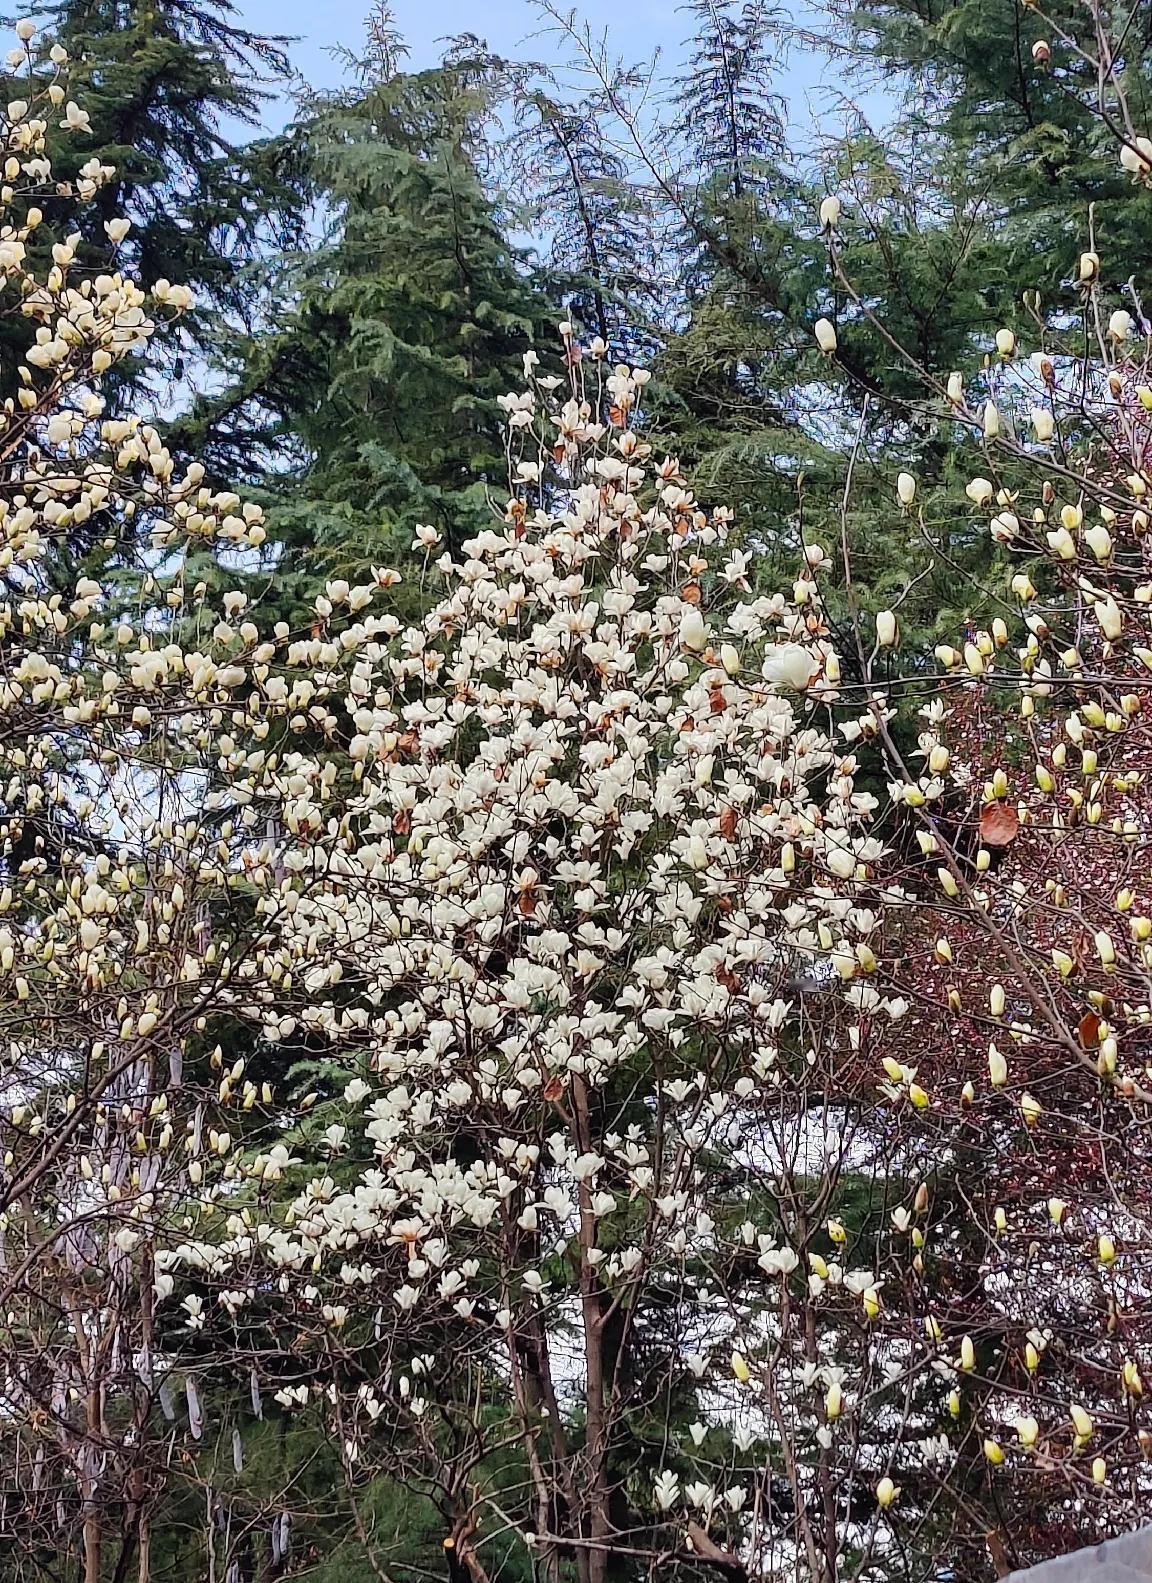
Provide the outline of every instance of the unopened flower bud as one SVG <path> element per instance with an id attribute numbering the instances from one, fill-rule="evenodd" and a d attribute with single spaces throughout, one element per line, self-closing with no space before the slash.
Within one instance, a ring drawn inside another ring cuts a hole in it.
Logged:
<path id="1" fill-rule="evenodd" d="M 994 1043 L 989 1045 L 988 1060 L 989 1073 L 991 1082 L 994 1087 L 999 1087 L 1006 1084 L 1008 1076 L 1007 1060 Z"/>
<path id="2" fill-rule="evenodd" d="M 877 640 L 882 647 L 894 647 L 899 640 L 899 625 L 895 615 L 892 611 L 887 610 L 877 613 L 876 620 Z"/>
<path id="3" fill-rule="evenodd" d="M 829 356 L 835 353 L 837 346 L 837 337 L 835 327 L 828 318 L 819 318 L 814 327 L 814 333 L 817 344 L 821 352 Z"/>
<path id="4" fill-rule="evenodd" d="M 702 614 L 696 606 L 690 605 L 684 609 L 681 617 L 679 635 L 682 646 L 697 653 L 704 648 L 706 640 L 706 628 Z"/>
<path id="5" fill-rule="evenodd" d="M 1098 562 L 1102 564 L 1110 558 L 1113 546 L 1112 537 L 1107 528 L 1101 523 L 1095 523 L 1083 533 L 1083 541 L 1092 552 Z"/>
<path id="6" fill-rule="evenodd" d="M 1002 359 L 1010 359 L 1016 352 L 1016 337 L 1013 331 L 1007 328 L 1002 328 L 996 332 L 995 343 L 997 352 Z"/>
<path id="7" fill-rule="evenodd" d="M 1141 178 L 1146 178 L 1152 168 L 1152 141 L 1146 137 L 1137 137 L 1132 144 L 1124 143 L 1121 148 L 1119 158 L 1122 168 L 1131 174 Z"/>

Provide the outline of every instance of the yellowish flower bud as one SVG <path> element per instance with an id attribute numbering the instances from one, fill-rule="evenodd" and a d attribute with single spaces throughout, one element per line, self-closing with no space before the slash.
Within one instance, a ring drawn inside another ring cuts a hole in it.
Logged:
<path id="1" fill-rule="evenodd" d="M 1080 1404 L 1074 1403 L 1070 1406 L 1069 1413 L 1073 1428 L 1078 1441 L 1085 1442 L 1091 1439 L 1094 1431 L 1094 1424 L 1091 1416 Z"/>
<path id="2" fill-rule="evenodd" d="M 815 339 L 821 352 L 828 356 L 834 354 L 837 348 L 837 337 L 835 327 L 828 318 L 819 318 L 814 327 Z"/>
<path id="3" fill-rule="evenodd" d="M 879 1506 L 883 1509 L 889 1509 L 898 1498 L 900 1491 L 889 1476 L 882 1477 L 876 1487 L 876 1499 Z"/>
<path id="4" fill-rule="evenodd" d="M 681 645 L 689 650 L 698 652 L 704 648 L 707 640 L 707 631 L 703 616 L 696 605 L 688 605 L 683 610 L 680 621 L 679 636 Z"/>
<path id="5" fill-rule="evenodd" d="M 1095 616 L 1105 637 L 1111 642 L 1117 641 L 1123 633 L 1123 616 L 1113 597 L 1109 595 L 1105 600 L 1098 600 L 1093 607 Z"/>
<path id="6" fill-rule="evenodd" d="M 1102 522 L 1091 526 L 1083 535 L 1084 542 L 1092 552 L 1098 562 L 1102 564 L 1108 561 L 1112 554 L 1113 544 L 1112 536 Z"/>

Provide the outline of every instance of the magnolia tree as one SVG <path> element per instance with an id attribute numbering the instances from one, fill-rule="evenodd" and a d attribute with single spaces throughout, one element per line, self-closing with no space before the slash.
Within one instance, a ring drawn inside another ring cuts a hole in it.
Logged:
<path id="1" fill-rule="evenodd" d="M 75 190 L 53 183 L 44 145 L 51 129 L 84 138 L 88 115 L 66 96 L 64 51 L 40 52 L 32 24 L 21 22 L 10 65 L 27 70 L 27 95 L 5 110 L 0 267 L 9 342 L 25 346 L 0 421 L 0 762 L 2 769 L 0 912 L 3 1060 L 0 1108 L 0 1436 L 5 1537 L 41 1561 L 64 1550 L 86 1581 L 149 1569 L 149 1509 L 166 1466 L 205 1434 L 195 1374 L 178 1368 L 189 1347 L 170 1346 L 157 1328 L 156 1305 L 172 1284 L 159 1263 L 173 1236 L 203 1225 L 215 1206 L 195 1190 L 209 1176 L 224 1197 L 244 1174 L 238 1143 L 269 1120 L 274 1151 L 283 1121 L 270 1085 L 245 1079 L 243 1054 L 223 1057 L 216 1038 L 245 1017 L 251 990 L 233 988 L 248 963 L 262 961 L 260 894 L 280 831 L 301 832 L 296 802 L 331 776 L 331 766 L 291 745 L 324 743 L 336 729 L 355 653 L 375 629 L 365 611 L 377 587 L 341 591 L 342 616 L 297 639 L 283 629 L 261 644 L 236 593 L 213 613 L 187 570 L 205 552 L 258 550 L 264 535 L 260 509 L 205 486 L 203 468 L 176 469 L 156 430 L 138 419 L 104 421 L 100 378 L 189 304 L 186 290 L 161 280 L 146 292 L 114 267 L 128 222 L 110 219 L 108 272 L 84 277 L 74 267 L 69 215 L 113 174 L 94 160 L 82 168 Z"/>
<path id="2" fill-rule="evenodd" d="M 435 567 L 446 587 L 422 623 L 362 652 L 344 699 L 357 791 L 331 819 L 313 783 L 289 812 L 308 840 L 286 847 L 261 913 L 280 941 L 263 966 L 237 969 L 268 1008 L 268 1037 L 294 1039 L 302 1026 L 327 1042 L 348 1086 L 317 1143 L 334 1164 L 251 1230 L 235 1215 L 230 1238 L 190 1240 L 161 1258 L 169 1287 L 204 1273 L 237 1288 L 304 1367 L 275 1392 L 284 1408 L 319 1411 L 338 1437 L 351 1490 L 381 1467 L 424 1486 L 444 1514 L 453 1567 L 478 1580 L 503 1553 L 525 1551 L 544 1576 L 596 1579 L 650 1564 L 744 1574 L 832 1575 L 850 1534 L 864 1563 L 881 1526 L 872 1488 L 887 1468 L 888 1415 L 905 1422 L 912 1392 L 890 1393 L 904 1369 L 870 1342 L 885 1278 L 874 1262 L 845 1259 L 838 1212 L 863 1170 L 883 1161 L 881 1196 L 910 1218 L 924 1209 L 914 1164 L 891 1132 L 845 1103 L 877 1060 L 868 1028 L 900 1018 L 906 1004 L 854 979 L 854 966 L 871 966 L 883 907 L 875 797 L 856 787 L 857 760 L 833 727 L 839 669 L 817 595 L 822 553 L 811 550 L 788 597 L 751 591 L 747 553 L 727 547 L 728 513 L 701 509 L 674 460 L 656 461 L 634 425 L 646 376 L 583 358 L 565 326 L 568 378 L 542 377 L 529 353 L 527 389 L 506 399 L 512 491 L 502 521 Z M 832 1431 L 850 1379 L 877 1412 L 844 1464 Z M 283 1016 L 275 980 L 301 965 L 309 1007 Z"/>
<path id="3" fill-rule="evenodd" d="M 921 907 L 902 916 L 879 982 L 908 1001 L 904 1049 L 890 1049 L 882 1063 L 892 1097 L 920 1088 L 918 1127 L 934 1135 L 931 1211 L 911 1239 L 923 1241 L 922 1324 L 949 1377 L 952 1541 L 974 1561 L 984 1551 L 1001 1570 L 1129 1528 L 1148 1505 L 1152 1424 L 1143 1405 L 1151 1324 L 1147 1285 L 1152 1263 L 1152 1208 L 1147 1191 L 1149 1074 L 1148 757 L 1149 600 L 1142 471 L 1150 434 L 1125 349 L 1117 346 L 1101 389 L 1061 388 L 1045 352 L 1037 376 L 1013 367 L 997 416 L 1039 398 L 1032 428 L 1081 440 L 1088 425 L 1105 433 L 1078 453 L 1020 455 L 1011 434 L 988 445 L 962 510 L 983 514 L 992 538 L 1008 545 L 1004 611 L 936 652 L 943 674 L 896 689 L 918 722 L 913 746 L 900 736 L 893 689 L 879 682 L 878 654 L 900 642 L 896 613 L 880 612 L 862 665 L 874 685 L 870 715 L 891 767 L 890 800 L 907 818 L 897 846 L 914 839 Z M 901 487 L 914 510 L 911 476 Z"/>
<path id="4" fill-rule="evenodd" d="M 993 547 L 988 589 L 970 591 L 982 617 L 935 652 L 941 674 L 891 685 L 889 656 L 900 652 L 899 611 L 865 614 L 853 608 L 846 531 L 842 563 L 854 648 L 871 707 L 854 728 L 880 742 L 890 771 L 889 799 L 905 818 L 892 847 L 920 857 L 919 908 L 898 922 L 899 957 L 881 966 L 880 983 L 909 1000 L 905 1047 L 883 1060 L 891 1094 L 923 1089 L 919 1123 L 936 1134 L 932 1209 L 924 1228 L 923 1329 L 950 1378 L 949 1553 L 999 1571 L 1130 1528 L 1148 1510 L 1152 1429 L 1145 1403 L 1151 1326 L 1152 1206 L 1147 1189 L 1149 1076 L 1149 681 L 1152 674 L 1152 565 L 1148 545 L 1152 392 L 1147 323 L 1131 287 L 1109 286 L 1105 247 L 1089 236 L 1071 290 L 1048 319 L 1028 300 L 1036 339 L 1025 347 L 1008 327 L 990 333 L 977 371 L 938 379 L 889 338 L 926 388 L 921 420 L 965 436 L 973 474 L 959 499 L 920 494 L 911 472 L 896 478 L 896 502 L 938 554 L 974 521 Z M 1059 48 L 1097 52 L 1100 121 L 1116 135 L 1119 163 L 1145 186 L 1152 169 L 1111 63 L 1121 56 L 1095 13 L 1083 46 L 1065 34 L 1033 50 L 1037 70 L 1059 70 Z M 883 319 L 854 288 L 834 198 L 821 211 L 844 324 L 866 317 L 883 336 Z M 826 318 L 816 329 L 821 350 L 835 358 L 838 327 Z"/>

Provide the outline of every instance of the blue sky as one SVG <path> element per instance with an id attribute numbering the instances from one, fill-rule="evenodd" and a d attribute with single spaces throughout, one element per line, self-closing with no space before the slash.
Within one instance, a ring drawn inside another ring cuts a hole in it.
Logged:
<path id="1" fill-rule="evenodd" d="M 395 17 L 411 48 L 413 66 L 431 65 L 437 57 L 437 41 L 456 32 L 473 31 L 499 52 L 553 58 L 560 46 L 541 34 L 542 19 L 527 0 L 394 0 Z M 338 67 L 325 50 L 334 43 L 358 48 L 370 0 L 256 0 L 235 0 L 246 24 L 261 32 L 297 35 L 292 54 L 297 66 L 315 86 L 333 86 L 338 79 Z M 616 0 L 581 0 L 575 9 L 597 34 L 607 30 L 612 52 L 634 60 L 649 56 L 658 46 L 669 66 L 682 56 L 682 41 L 691 29 L 691 19 L 665 0 L 630 0 L 625 7 Z M 840 68 L 814 49 L 795 46 L 779 78 L 779 89 L 787 97 L 793 131 L 801 137 L 815 122 L 831 113 L 847 88 Z M 871 116 L 883 115 L 885 96 L 874 91 L 859 96 L 859 101 Z M 819 21 L 818 12 L 794 5 L 786 9 L 801 21 Z"/>

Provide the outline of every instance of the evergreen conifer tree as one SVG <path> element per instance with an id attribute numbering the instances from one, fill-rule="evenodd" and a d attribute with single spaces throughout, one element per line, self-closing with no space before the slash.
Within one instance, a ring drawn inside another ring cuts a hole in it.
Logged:
<path id="1" fill-rule="evenodd" d="M 530 68 L 523 83 L 512 80 L 516 130 L 507 147 L 508 185 L 521 199 L 525 225 L 544 242 L 555 291 L 562 292 L 570 319 L 606 343 L 614 360 L 648 362 L 661 341 L 671 282 L 662 267 L 658 225 L 623 156 L 605 130 L 612 111 L 607 95 L 595 87 L 579 96 L 564 95 Z"/>
<path id="2" fill-rule="evenodd" d="M 1152 232 L 1152 196 L 1145 185 L 1135 184 L 1116 159 L 1117 135 L 1146 135 L 1152 110 L 1152 58 L 1146 11 L 1138 6 L 1125 13 L 1116 72 L 1100 75 L 1093 63 L 1099 48 L 1092 8 L 1069 2 L 1039 9 L 1022 0 L 834 0 L 832 18 L 840 46 L 853 52 L 860 72 L 903 86 L 901 114 L 886 138 L 894 147 L 919 148 L 922 158 L 943 159 L 980 193 L 994 227 L 996 247 L 978 260 L 982 287 L 997 312 L 1019 315 L 1021 294 L 1039 278 L 1055 282 L 1073 276 L 1078 253 L 1088 245 L 1089 205 L 1094 205 L 1116 255 L 1140 257 Z M 1125 131 L 1116 89 L 1120 90 L 1133 125 Z M 1094 14 L 1107 27 L 1106 7 Z"/>
<path id="3" fill-rule="evenodd" d="M 309 196 L 326 227 L 320 245 L 281 262 L 275 296 L 286 308 L 275 325 L 236 349 L 231 390 L 204 409 L 203 422 L 229 430 L 236 451 L 252 468 L 253 442 L 271 464 L 264 477 L 279 554 L 277 576 L 286 604 L 308 604 L 325 577 L 348 575 L 355 566 L 413 561 L 413 529 L 426 524 L 453 546 L 490 520 L 489 489 L 500 490 L 506 471 L 497 399 L 522 377 L 523 354 L 554 329 L 554 319 L 528 259 L 509 242 L 502 216 L 484 182 L 485 132 L 496 87 L 491 59 L 477 40 L 460 40 L 433 69 L 410 73 L 404 66 L 406 50 L 385 10 L 372 20 L 368 49 L 346 91 L 306 98 L 290 137 L 299 145 Z"/>

